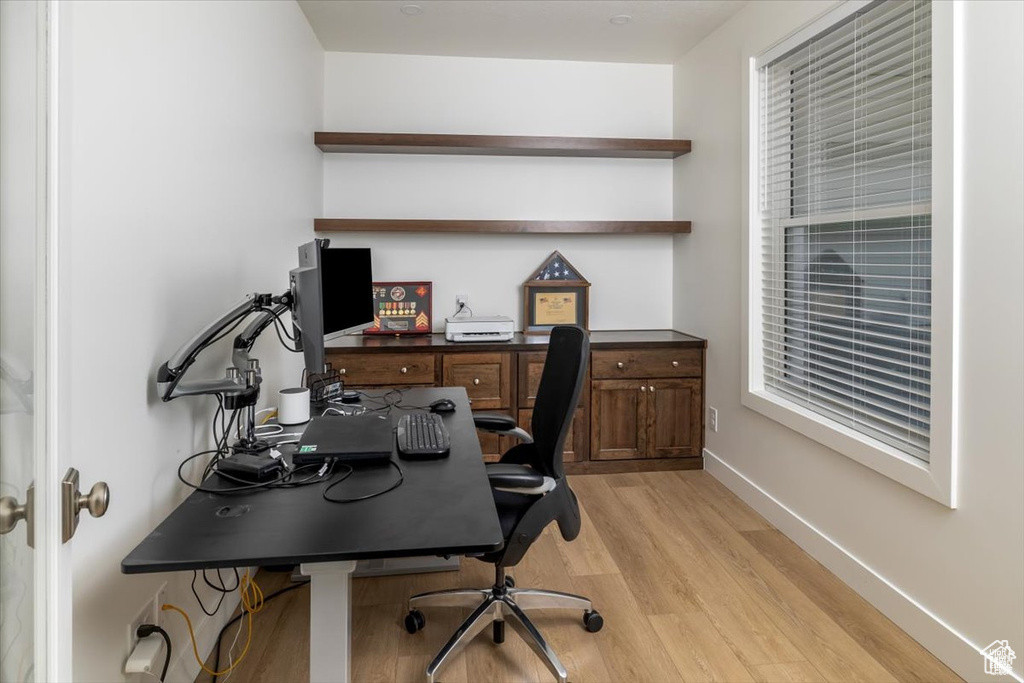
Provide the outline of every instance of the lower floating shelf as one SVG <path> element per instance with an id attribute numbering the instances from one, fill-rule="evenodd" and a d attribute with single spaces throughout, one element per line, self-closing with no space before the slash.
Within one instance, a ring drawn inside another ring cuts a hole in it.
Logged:
<path id="1" fill-rule="evenodd" d="M 341 219 L 319 218 L 314 220 L 314 230 L 321 232 L 343 232 L 470 233 L 493 234 L 520 233 L 558 234 L 685 234 L 691 232 L 691 221 L 548 221 L 526 220 L 432 220 L 410 219 Z"/>

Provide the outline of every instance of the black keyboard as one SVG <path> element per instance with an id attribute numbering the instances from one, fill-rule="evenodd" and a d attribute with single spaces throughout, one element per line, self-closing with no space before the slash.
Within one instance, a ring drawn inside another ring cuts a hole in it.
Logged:
<path id="1" fill-rule="evenodd" d="M 450 437 L 440 415 L 432 413 L 415 412 L 404 415 L 399 419 L 397 430 L 397 445 L 400 456 L 411 459 L 423 459 L 447 457 L 450 447 Z"/>

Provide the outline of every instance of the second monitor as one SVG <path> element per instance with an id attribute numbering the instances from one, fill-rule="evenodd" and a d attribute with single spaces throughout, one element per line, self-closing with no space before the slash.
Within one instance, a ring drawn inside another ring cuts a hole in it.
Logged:
<path id="1" fill-rule="evenodd" d="M 299 267 L 290 272 L 292 294 L 296 297 L 292 315 L 293 323 L 304 357 L 307 373 L 322 373 L 325 368 L 324 342 L 351 333 L 362 331 L 374 324 L 371 254 L 370 248 L 329 248 L 329 240 L 318 239 L 298 247 Z"/>

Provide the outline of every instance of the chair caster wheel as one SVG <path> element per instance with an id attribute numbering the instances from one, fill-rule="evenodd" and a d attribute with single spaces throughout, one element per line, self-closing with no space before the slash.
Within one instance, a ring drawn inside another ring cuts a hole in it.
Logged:
<path id="1" fill-rule="evenodd" d="M 588 632 L 595 633 L 601 630 L 604 624 L 603 618 L 596 610 L 585 612 L 583 616 L 583 625 Z"/>
<path id="2" fill-rule="evenodd" d="M 505 576 L 504 583 L 506 588 L 515 588 L 515 579 L 511 576 Z"/>
<path id="3" fill-rule="evenodd" d="M 404 622 L 405 627 L 408 633 L 413 634 L 425 627 L 425 618 L 422 612 L 419 610 L 413 609 L 406 616 Z"/>

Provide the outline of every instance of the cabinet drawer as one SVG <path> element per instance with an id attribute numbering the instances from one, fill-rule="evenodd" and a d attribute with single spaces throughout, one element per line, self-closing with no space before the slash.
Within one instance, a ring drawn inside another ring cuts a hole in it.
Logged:
<path id="1" fill-rule="evenodd" d="M 684 348 L 676 349 L 660 349 L 640 350 L 632 349 L 592 351 L 592 377 L 596 379 L 690 377 L 699 377 L 702 373 L 701 349 Z"/>
<path id="2" fill-rule="evenodd" d="M 509 353 L 461 353 L 457 354 L 446 354 L 442 357 L 444 386 L 461 386 L 465 388 L 472 404 L 473 409 L 502 409 L 510 407 L 511 390 L 510 383 L 510 371 L 511 359 Z"/>
<path id="3" fill-rule="evenodd" d="M 406 354 L 382 353 L 346 353 L 328 355 L 327 360 L 341 375 L 346 384 L 362 386 L 378 386 L 424 384 L 433 384 L 435 380 L 435 354 L 424 353 Z"/>

